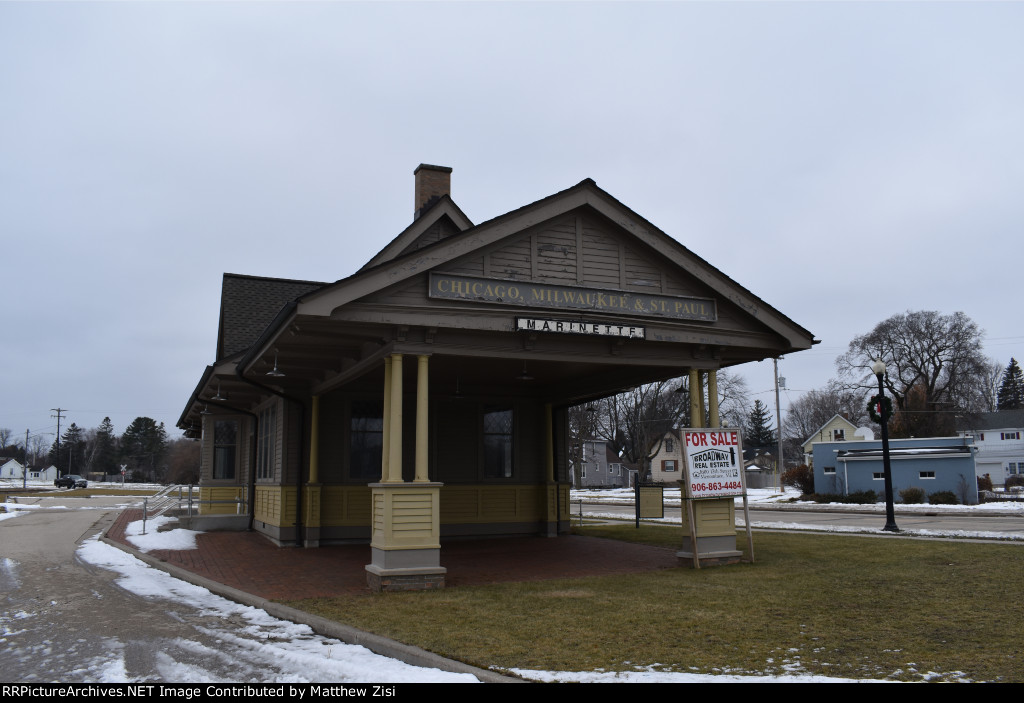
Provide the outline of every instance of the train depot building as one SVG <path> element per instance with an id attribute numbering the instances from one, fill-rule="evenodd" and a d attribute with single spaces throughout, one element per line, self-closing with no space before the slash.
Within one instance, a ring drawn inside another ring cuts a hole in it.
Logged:
<path id="1" fill-rule="evenodd" d="M 588 180 L 481 224 L 473 224 L 450 197 L 450 168 L 422 165 L 416 168 L 414 221 L 355 273 L 332 284 L 225 274 L 215 360 L 203 373 L 178 422 L 187 435 L 202 439 L 200 488 L 203 517 L 239 513 L 235 520 L 283 546 L 352 542 L 368 543 L 367 579 L 373 589 L 430 588 L 444 585 L 444 540 L 513 535 L 555 536 L 568 530 L 570 486 L 568 408 L 649 382 L 688 375 L 691 387 L 707 391 L 691 394 L 692 423 L 718 425 L 716 370 L 810 348 L 813 335 Z"/>

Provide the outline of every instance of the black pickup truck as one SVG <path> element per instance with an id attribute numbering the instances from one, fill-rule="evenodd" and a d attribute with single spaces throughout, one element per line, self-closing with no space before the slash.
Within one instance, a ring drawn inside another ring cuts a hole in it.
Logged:
<path id="1" fill-rule="evenodd" d="M 59 488 L 86 488 L 88 484 L 86 480 L 82 476 L 76 475 L 67 475 L 56 479 L 55 478 L 54 485 Z"/>

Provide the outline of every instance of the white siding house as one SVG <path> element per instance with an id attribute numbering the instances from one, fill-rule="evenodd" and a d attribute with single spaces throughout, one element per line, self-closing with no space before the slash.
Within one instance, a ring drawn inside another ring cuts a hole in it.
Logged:
<path id="1" fill-rule="evenodd" d="M 1024 410 L 1014 410 L 981 414 L 966 421 L 967 427 L 962 428 L 959 433 L 961 437 L 973 437 L 978 450 L 976 458 L 976 469 L 978 477 L 990 476 L 994 486 L 1003 486 L 1009 476 L 1024 474 Z"/>

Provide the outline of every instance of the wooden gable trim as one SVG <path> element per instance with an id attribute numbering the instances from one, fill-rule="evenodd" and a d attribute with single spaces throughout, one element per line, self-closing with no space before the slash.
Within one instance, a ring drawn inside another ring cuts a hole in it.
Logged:
<path id="1" fill-rule="evenodd" d="M 769 306 L 707 262 L 604 192 L 588 179 L 567 190 L 489 221 L 417 251 L 411 252 L 371 268 L 364 268 L 354 275 L 299 298 L 297 314 L 327 317 L 338 307 L 470 254 L 486 249 L 510 236 L 523 232 L 582 206 L 587 205 L 687 274 L 693 277 L 783 338 L 792 349 L 807 349 L 814 343 L 812 334 Z"/>
<path id="2" fill-rule="evenodd" d="M 583 193 L 567 191 L 564 200 L 549 201 L 532 211 L 527 205 L 527 212 L 516 211 L 513 218 L 500 217 L 442 241 L 434 245 L 408 254 L 369 270 L 363 269 L 351 277 L 301 298 L 299 302 L 299 314 L 327 316 L 337 307 L 476 251 L 587 203 Z"/>
<path id="3" fill-rule="evenodd" d="M 445 195 L 390 242 L 364 265 L 360 271 L 373 267 L 399 257 L 404 250 L 413 243 L 443 217 L 447 216 L 460 231 L 464 231 L 474 226 L 469 219 L 447 194 Z"/>

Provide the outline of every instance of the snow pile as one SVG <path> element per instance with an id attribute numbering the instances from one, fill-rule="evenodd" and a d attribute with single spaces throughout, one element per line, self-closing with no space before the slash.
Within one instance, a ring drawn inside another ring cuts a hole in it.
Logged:
<path id="1" fill-rule="evenodd" d="M 144 522 L 140 520 L 129 523 L 125 529 L 125 536 L 129 542 L 144 553 L 159 549 L 170 550 L 193 550 L 197 548 L 196 537 L 203 532 L 178 528 L 162 532 L 158 531 L 161 526 L 176 522 L 176 518 L 168 516 L 157 516 Z M 142 533 L 145 526 L 145 534 Z"/>

